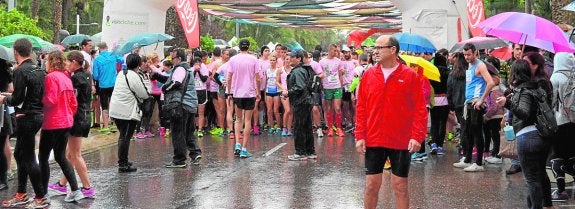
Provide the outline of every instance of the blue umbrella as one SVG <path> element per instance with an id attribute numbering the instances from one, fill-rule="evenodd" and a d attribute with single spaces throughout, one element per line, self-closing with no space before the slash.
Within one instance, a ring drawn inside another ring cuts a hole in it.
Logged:
<path id="1" fill-rule="evenodd" d="M 82 41 L 86 39 L 90 39 L 91 38 L 87 35 L 81 34 L 74 34 L 76 35 L 72 35 L 68 36 L 62 40 L 61 44 L 72 45 L 77 44 L 79 45 Z"/>
<path id="2" fill-rule="evenodd" d="M 393 35 L 393 36 L 398 39 L 400 46 L 400 50 L 413 52 L 416 53 L 420 53 L 427 52 L 432 53 L 436 51 L 436 47 L 426 38 L 420 35 L 408 33 L 397 33 Z"/>
<path id="3" fill-rule="evenodd" d="M 562 10 L 573 11 L 575 11 L 575 1 L 572 2 L 562 8 Z"/>
<path id="4" fill-rule="evenodd" d="M 128 53 L 137 48 L 154 44 L 168 40 L 170 40 L 174 38 L 174 37 L 166 34 L 160 33 L 144 33 L 133 36 L 127 40 L 117 48 L 114 51 L 115 54 L 120 54 L 122 55 Z"/>

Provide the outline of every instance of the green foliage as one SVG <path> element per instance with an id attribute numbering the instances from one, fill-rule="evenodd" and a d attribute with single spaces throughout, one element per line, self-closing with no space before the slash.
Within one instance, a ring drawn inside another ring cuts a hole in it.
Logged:
<path id="1" fill-rule="evenodd" d="M 23 13 L 16 10 L 7 11 L 1 8 L 0 13 L 0 21 L 2 25 L 0 28 L 0 37 L 15 34 L 25 34 L 32 35 L 45 39 L 43 40 L 47 40 L 50 36 L 39 27 L 37 25 L 37 21 L 33 20 Z"/>
<path id="2" fill-rule="evenodd" d="M 201 36 L 200 39 L 200 48 L 205 51 L 209 52 L 213 50 L 215 46 L 215 44 L 213 40 L 210 35 L 205 35 L 207 36 Z"/>
<path id="3" fill-rule="evenodd" d="M 240 40 L 245 39 L 247 39 L 250 43 L 249 51 L 255 52 L 259 52 L 260 48 L 259 50 L 258 42 L 252 37 L 250 36 L 246 37 L 239 38 L 232 43 L 232 46 L 236 46 L 238 45 Z"/>
<path id="4" fill-rule="evenodd" d="M 552 11 L 551 7 L 550 2 L 549 0 L 535 0 L 534 3 L 533 8 L 536 12 L 536 15 L 545 18 L 549 20 L 552 20 Z"/>

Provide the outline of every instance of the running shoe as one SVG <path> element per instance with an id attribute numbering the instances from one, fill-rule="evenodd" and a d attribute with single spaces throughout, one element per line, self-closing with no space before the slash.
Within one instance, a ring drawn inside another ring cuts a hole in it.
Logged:
<path id="1" fill-rule="evenodd" d="M 87 198 L 94 199 L 95 197 L 95 190 L 92 188 L 87 188 L 89 189 L 83 188 L 81 188 L 81 192 L 82 192 L 85 198 Z"/>
<path id="2" fill-rule="evenodd" d="M 146 135 L 144 133 L 140 132 L 139 132 L 135 134 L 135 137 L 138 139 L 145 139 L 146 137 Z"/>
<path id="3" fill-rule="evenodd" d="M 437 150 L 437 155 L 445 155 L 445 153 L 442 147 L 438 147 Z"/>
<path id="4" fill-rule="evenodd" d="M 191 160 L 191 164 L 195 165 L 199 165 L 202 158 L 202 156 L 198 154 L 199 155 L 195 155 Z"/>
<path id="5" fill-rule="evenodd" d="M 447 135 L 447 141 L 452 141 L 453 137 L 454 139 L 454 134 L 452 132 L 448 132 Z"/>
<path id="6" fill-rule="evenodd" d="M 286 136 L 292 136 L 294 134 L 290 131 L 288 131 Z"/>
<path id="7" fill-rule="evenodd" d="M 156 136 L 152 133 L 153 132 L 148 131 L 147 131 L 143 134 L 147 137 L 145 138 L 152 138 Z"/>
<path id="8" fill-rule="evenodd" d="M 459 161 L 459 162 L 453 164 L 454 167 L 461 168 L 465 168 L 471 166 L 471 164 L 469 163 L 465 163 L 465 157 L 462 157 Z"/>
<path id="9" fill-rule="evenodd" d="M 27 193 L 17 193 L 11 198 L 13 199 L 3 201 L 2 204 L 3 207 L 13 207 L 23 205 L 30 203 L 33 199 L 28 196 Z"/>
<path id="10" fill-rule="evenodd" d="M 320 136 L 320 138 L 324 136 L 323 131 L 321 128 L 318 128 L 316 131 L 316 132 L 318 136 L 319 138 Z"/>
<path id="11" fill-rule="evenodd" d="M 80 190 L 76 190 L 69 193 L 64 199 L 65 202 L 73 202 L 78 201 L 85 198 L 83 194 Z"/>
<path id="12" fill-rule="evenodd" d="M 236 156 L 240 156 L 241 148 L 241 144 L 237 143 L 236 145 L 235 143 L 234 150 L 234 155 Z"/>
<path id="13" fill-rule="evenodd" d="M 159 135 L 162 137 L 164 137 L 166 133 L 166 131 L 165 127 L 160 127 L 159 130 Z"/>
<path id="14" fill-rule="evenodd" d="M 484 158 L 484 162 L 485 161 L 492 164 L 502 164 L 503 162 L 501 158 L 499 158 L 490 156 L 486 158 Z"/>
<path id="15" fill-rule="evenodd" d="M 231 139 L 235 139 L 235 135 L 234 131 L 228 130 L 229 138 Z"/>
<path id="16" fill-rule="evenodd" d="M 99 133 L 106 134 L 111 133 L 111 129 L 109 128 L 102 128 L 98 130 Z"/>
<path id="17" fill-rule="evenodd" d="M 327 136 L 328 137 L 333 137 L 334 135 L 334 130 L 330 128 L 328 131 Z"/>
<path id="18" fill-rule="evenodd" d="M 438 147 L 436 143 L 432 143 L 430 147 L 431 147 L 431 149 L 430 154 L 435 155 L 439 152 L 437 151 Z"/>
<path id="19" fill-rule="evenodd" d="M 256 135 L 260 135 L 259 127 L 257 125 L 253 127 L 253 134 Z"/>
<path id="20" fill-rule="evenodd" d="M 202 130 L 198 130 L 200 131 L 197 131 L 197 136 L 199 137 L 203 137 L 204 134 Z"/>
<path id="21" fill-rule="evenodd" d="M 171 133 L 170 129 L 166 129 L 165 133 L 165 137 L 169 137 L 171 134 Z"/>
<path id="22" fill-rule="evenodd" d="M 288 158 L 289 161 L 304 161 L 308 159 L 308 157 L 304 155 L 292 154 L 294 155 L 289 155 Z"/>
<path id="23" fill-rule="evenodd" d="M 391 164 L 389 159 L 387 159 L 384 165 L 384 169 L 387 170 L 391 169 Z"/>
<path id="24" fill-rule="evenodd" d="M 281 136 L 283 137 L 287 136 L 288 132 L 287 134 L 287 130 L 288 129 L 284 128 L 282 130 Z"/>
<path id="25" fill-rule="evenodd" d="M 48 184 L 48 188 L 51 192 L 52 191 L 58 195 L 66 195 L 67 193 L 67 188 L 66 186 L 62 186 L 58 183 L 60 182 L 57 182 L 53 184 L 51 183 Z"/>
<path id="26" fill-rule="evenodd" d="M 50 200 L 48 198 L 44 197 L 45 198 L 36 198 L 31 202 L 27 205 L 26 204 L 26 208 L 39 209 L 45 208 L 49 206 L 50 204 Z"/>
<path id="27" fill-rule="evenodd" d="M 268 131 L 269 134 L 272 135 L 275 133 L 275 129 L 274 128 L 270 128 Z"/>
<path id="28" fill-rule="evenodd" d="M 167 168 L 186 168 L 187 165 L 185 163 L 181 164 L 177 164 L 172 162 L 170 163 L 165 164 L 163 165 Z"/>
<path id="29" fill-rule="evenodd" d="M 252 154 L 245 149 L 243 150 L 241 150 L 240 153 L 240 158 L 249 158 L 253 156 Z"/>
<path id="30" fill-rule="evenodd" d="M 482 166 L 476 165 L 478 164 L 474 163 L 472 165 L 463 169 L 464 171 L 469 172 L 479 172 L 484 171 L 484 167 Z"/>
<path id="31" fill-rule="evenodd" d="M 314 159 L 314 160 L 318 158 L 316 154 L 311 154 L 307 155 L 307 158 L 310 159 Z"/>
<path id="32" fill-rule="evenodd" d="M 344 137 L 345 135 L 345 134 L 342 130 L 341 128 L 338 128 L 336 132 L 336 135 L 340 137 Z"/>
<path id="33" fill-rule="evenodd" d="M 556 191 L 553 191 L 552 196 L 551 194 L 552 201 L 557 202 L 566 202 L 569 198 L 569 194 L 566 192 L 568 191 L 558 192 L 558 190 L 554 190 Z"/>

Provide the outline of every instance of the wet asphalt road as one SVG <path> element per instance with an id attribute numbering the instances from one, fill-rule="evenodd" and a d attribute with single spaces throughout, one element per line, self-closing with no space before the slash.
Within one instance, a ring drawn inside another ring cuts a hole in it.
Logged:
<path id="1" fill-rule="evenodd" d="M 226 137 L 208 136 L 198 140 L 203 152 L 203 159 L 200 165 L 190 165 L 184 169 L 168 169 L 163 167 L 163 163 L 171 161 L 172 151 L 170 140 L 157 138 L 131 141 L 130 158 L 138 168 L 136 173 L 122 174 L 117 172 L 117 151 L 116 146 L 107 147 L 85 156 L 92 183 L 96 191 L 96 200 L 85 199 L 77 203 L 66 203 L 63 196 L 51 197 L 52 203 L 51 208 L 302 208 L 362 208 L 362 203 L 365 180 L 363 165 L 363 157 L 355 152 L 355 142 L 351 136 L 316 139 L 316 149 L 319 157 L 317 161 L 287 162 L 287 155 L 293 154 L 293 138 L 263 135 L 254 137 L 248 148 L 255 156 L 246 160 L 233 157 L 233 142 Z M 478 173 L 467 173 L 450 165 L 458 160 L 454 144 L 446 142 L 447 156 L 432 156 L 423 162 L 412 162 L 410 173 L 410 184 L 411 208 L 526 208 L 526 189 L 522 174 L 506 176 L 504 172 L 508 162 L 502 165 L 486 165 L 486 171 Z M 380 201 L 379 208 L 394 208 L 389 176 L 390 172 L 385 172 L 383 185 L 380 191 Z M 0 198 L 6 199 L 15 193 L 16 180 L 11 180 L 9 190 L 0 192 Z M 56 182 L 61 173 L 57 164 L 51 164 L 52 172 L 51 182 Z M 554 204 L 560 208 L 575 208 L 575 202 L 572 198 L 568 203 Z"/>

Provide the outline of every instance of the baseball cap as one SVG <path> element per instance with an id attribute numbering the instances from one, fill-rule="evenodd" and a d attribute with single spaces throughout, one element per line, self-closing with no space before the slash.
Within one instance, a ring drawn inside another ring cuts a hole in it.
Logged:
<path id="1" fill-rule="evenodd" d="M 241 49 L 245 49 L 249 48 L 250 44 L 250 43 L 247 39 L 244 39 L 240 40 L 239 44 L 239 48 Z"/>
<path id="2" fill-rule="evenodd" d="M 347 52 L 351 51 L 349 47 L 347 45 L 343 45 L 341 48 L 341 51 L 346 51 Z"/>

